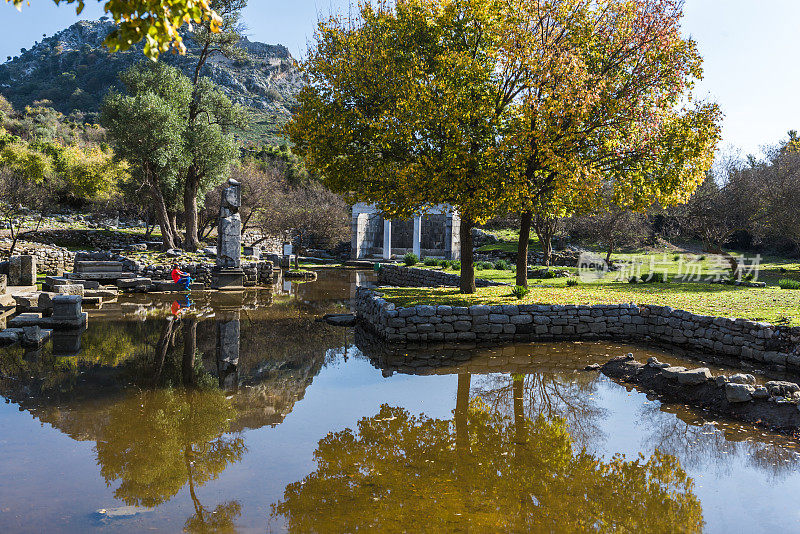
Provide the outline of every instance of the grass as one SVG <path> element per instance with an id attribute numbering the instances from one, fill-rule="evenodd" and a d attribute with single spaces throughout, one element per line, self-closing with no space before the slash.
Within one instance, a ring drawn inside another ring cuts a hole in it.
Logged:
<path id="1" fill-rule="evenodd" d="M 488 252 L 492 251 L 513 252 L 517 251 L 519 235 L 519 231 L 512 229 L 503 229 L 499 230 L 487 230 L 487 232 L 495 236 L 499 239 L 499 243 L 483 245 L 475 250 L 478 252 Z M 539 250 L 539 244 L 538 237 L 533 234 L 529 241 L 529 250 Z"/>
<path id="2" fill-rule="evenodd" d="M 786 291 L 774 287 L 762 288 L 746 288 L 724 285 L 694 283 L 676 284 L 630 284 L 619 282 L 615 283 L 581 284 L 570 288 L 565 285 L 552 285 L 543 286 L 531 284 L 530 291 L 522 300 L 513 296 L 511 287 L 497 287 L 481 288 L 471 295 L 460 294 L 458 288 L 381 288 L 387 299 L 402 307 L 420 304 L 446 304 L 453 305 L 534 303 L 549 304 L 602 304 L 627 303 L 665 305 L 699 314 L 730 317 L 739 317 L 752 320 L 800 325 L 800 292 Z"/>

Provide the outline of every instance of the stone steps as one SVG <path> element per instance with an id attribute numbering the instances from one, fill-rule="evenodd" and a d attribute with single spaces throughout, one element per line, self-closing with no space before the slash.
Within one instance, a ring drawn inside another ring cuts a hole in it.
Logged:
<path id="1" fill-rule="evenodd" d="M 122 279 L 126 279 L 135 277 L 134 273 L 121 271 L 103 271 L 101 272 L 82 272 L 64 273 L 64 276 L 71 281 L 83 280 L 88 281 L 114 281 Z"/>

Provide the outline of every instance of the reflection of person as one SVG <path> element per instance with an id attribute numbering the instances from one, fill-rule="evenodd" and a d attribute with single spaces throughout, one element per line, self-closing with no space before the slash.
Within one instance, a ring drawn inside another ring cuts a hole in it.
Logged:
<path id="1" fill-rule="evenodd" d="M 191 307 L 192 303 L 190 299 L 186 295 L 185 299 L 185 303 L 181 303 L 177 300 L 172 303 L 171 308 L 171 313 L 177 317 L 185 310 Z"/>
<path id="2" fill-rule="evenodd" d="M 177 264 L 173 264 L 173 268 L 171 274 L 172 280 L 177 284 L 182 284 L 187 292 L 190 290 L 190 286 L 193 281 L 190 275 L 187 273 L 178 269 Z"/>

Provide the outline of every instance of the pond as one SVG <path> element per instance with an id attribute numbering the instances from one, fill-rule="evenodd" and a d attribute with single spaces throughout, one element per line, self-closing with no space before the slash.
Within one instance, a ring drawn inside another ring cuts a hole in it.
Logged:
<path id="1" fill-rule="evenodd" d="M 125 297 L 90 314 L 89 328 L 79 336 L 57 336 L 39 352 L 10 348 L 0 352 L 0 479 L 0 532 L 182 531 L 199 532 L 518 531 L 799 531 L 800 517 L 795 499 L 800 489 L 800 459 L 796 441 L 746 425 L 723 421 L 684 406 L 666 405 L 596 373 L 581 371 L 588 364 L 627 352 L 677 363 L 684 357 L 660 348 L 608 343 L 538 343 L 448 351 L 387 349 L 359 330 L 332 327 L 318 320 L 324 313 L 346 313 L 356 285 L 369 283 L 370 273 L 322 269 L 316 282 L 278 284 L 271 290 L 184 297 L 145 295 Z"/>

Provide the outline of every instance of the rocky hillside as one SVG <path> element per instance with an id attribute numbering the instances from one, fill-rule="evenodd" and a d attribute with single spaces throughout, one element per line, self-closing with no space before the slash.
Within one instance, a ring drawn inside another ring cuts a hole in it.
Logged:
<path id="1" fill-rule="evenodd" d="M 81 21 L 58 33 L 41 41 L 0 65 L 0 92 L 19 109 L 37 100 L 50 100 L 54 108 L 67 115 L 77 111 L 91 121 L 97 112 L 104 96 L 110 87 L 119 84 L 118 74 L 134 63 L 144 60 L 139 48 L 126 52 L 111 54 L 101 44 L 114 25 L 104 18 L 97 21 Z M 250 53 L 246 61 L 231 61 L 220 56 L 212 57 L 202 73 L 221 86 L 233 100 L 253 109 L 254 124 L 249 132 L 240 132 L 240 136 L 251 142 L 274 141 L 279 128 L 287 119 L 296 102 L 295 95 L 302 83 L 296 62 L 284 46 L 249 41 L 245 38 L 240 44 Z M 190 75 L 196 60 L 197 45 L 187 37 L 187 56 L 163 55 L 163 61 L 179 67 Z"/>

